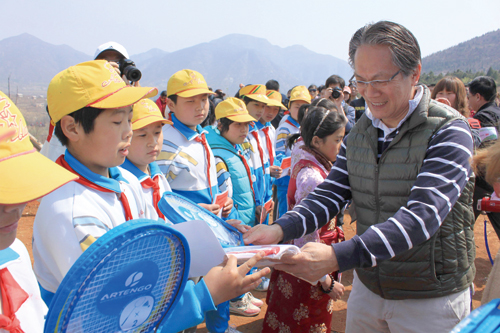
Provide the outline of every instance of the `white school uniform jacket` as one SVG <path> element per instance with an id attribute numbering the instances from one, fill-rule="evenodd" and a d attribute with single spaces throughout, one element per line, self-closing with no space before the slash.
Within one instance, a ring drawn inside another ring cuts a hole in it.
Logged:
<path id="1" fill-rule="evenodd" d="M 263 150 L 262 143 L 259 136 L 259 143 L 256 139 L 252 133 L 259 133 L 258 129 L 254 123 L 250 123 L 249 128 L 249 132 L 247 135 L 246 140 L 241 146 L 244 151 L 244 155 L 248 156 L 250 157 L 249 162 L 250 166 L 254 172 L 255 178 L 253 185 L 256 205 L 259 206 L 264 204 L 265 182 L 265 170 L 266 166 L 262 163 L 264 158 L 263 156 L 261 160 L 261 156 L 259 150 L 259 146 Z"/>
<path id="2" fill-rule="evenodd" d="M 189 128 L 172 115 L 172 119 L 173 125 L 168 124 L 163 127 L 163 133 L 164 139 L 161 153 L 158 157 L 156 162 L 166 178 L 173 192 L 181 195 L 197 203 L 212 204 L 218 191 L 216 164 L 213 154 L 207 143 L 208 150 L 208 154 L 201 142 L 196 141 L 196 138 L 201 137 L 202 133 L 207 133 L 198 125 L 196 131 Z M 210 161 L 210 168 L 207 162 Z"/>
<path id="3" fill-rule="evenodd" d="M 124 163 L 120 167 L 128 171 L 134 175 L 138 179 L 141 184 L 142 189 L 147 206 L 148 204 L 148 208 L 156 212 L 156 208 L 153 201 L 153 188 L 147 188 L 142 186 L 142 182 L 149 178 L 153 179 L 158 177 L 158 182 L 160 189 L 160 197 L 166 192 L 172 192 L 171 188 L 168 182 L 155 161 L 149 164 L 150 175 L 146 174 L 138 168 L 131 162 L 127 158 Z M 165 216 L 165 220 L 168 221 L 168 220 Z M 155 219 L 152 216 L 151 219 Z"/>
<path id="4" fill-rule="evenodd" d="M 286 144 L 288 137 L 292 135 L 300 132 L 300 126 L 289 114 L 282 118 L 276 132 L 276 155 L 283 155 L 286 157 L 291 157 L 291 151 Z"/>
<path id="5" fill-rule="evenodd" d="M 42 199 L 35 218 L 33 230 L 33 244 L 34 270 L 42 289 L 42 296 L 46 302 L 50 294 L 54 293 L 68 271 L 81 254 L 94 241 L 109 230 L 125 222 L 126 218 L 124 207 L 119 198 L 120 193 L 124 193 L 128 201 L 132 218 L 150 218 L 157 220 L 152 212 L 147 207 L 142 191 L 141 186 L 136 177 L 124 169 L 117 167 L 109 169 L 110 178 L 103 177 L 92 172 L 66 151 L 64 159 L 71 168 L 81 176 L 93 183 L 111 191 L 104 192 L 79 183 L 75 181 L 66 184 L 49 194 Z"/>
<path id="6" fill-rule="evenodd" d="M 13 278 L 19 286 L 22 289 L 28 294 L 28 298 L 24 301 L 15 314 L 16 318 L 19 320 L 21 329 L 26 333 L 42 333 L 45 319 L 44 318 L 47 312 L 47 307 L 41 297 L 40 290 L 31 266 L 31 261 L 27 249 L 20 240 L 16 239 L 10 247 L 4 250 L 0 251 L 0 270 L 4 269 L 8 269 Z M 9 331 L 0 328 L 0 333 L 4 333 Z M 6 294 L 1 296 L 5 298 Z"/>

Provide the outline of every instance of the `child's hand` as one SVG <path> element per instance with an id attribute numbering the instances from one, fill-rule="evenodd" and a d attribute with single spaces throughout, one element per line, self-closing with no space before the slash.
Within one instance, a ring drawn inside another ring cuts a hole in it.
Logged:
<path id="1" fill-rule="evenodd" d="M 257 206 L 255 210 L 255 220 L 256 224 L 260 224 L 261 219 L 261 215 L 263 207 L 261 206 Z"/>
<path id="2" fill-rule="evenodd" d="M 344 285 L 339 282 L 335 281 L 334 287 L 332 291 L 328 294 L 330 298 L 334 300 L 335 301 L 340 300 L 344 293 Z M 326 290 L 331 286 L 332 280 L 331 278 L 328 274 L 327 277 L 324 282 L 321 282 L 322 287 L 325 291 Z"/>
<path id="3" fill-rule="evenodd" d="M 243 224 L 242 224 L 240 220 L 232 219 L 225 221 L 229 224 L 234 227 L 239 231 L 242 233 L 244 233 L 251 229 L 251 227 L 247 225 Z"/>
<path id="4" fill-rule="evenodd" d="M 329 293 L 330 298 L 331 298 L 335 301 L 340 300 L 344 293 L 344 288 L 343 284 L 339 282 L 335 282 L 334 288 L 333 289 L 331 293 Z"/>
<path id="5" fill-rule="evenodd" d="M 216 204 L 207 204 L 199 203 L 198 205 L 208 210 L 214 214 L 214 215 L 218 215 L 218 214 L 220 210 L 220 206 Z"/>
<path id="6" fill-rule="evenodd" d="M 276 166 L 270 166 L 270 176 L 274 178 L 278 178 L 281 177 L 282 171 L 282 169 L 280 167 Z"/>
<path id="7" fill-rule="evenodd" d="M 227 217 L 228 217 L 230 213 L 233 206 L 233 201 L 232 199 L 228 197 L 225 203 L 223 208 L 222 217 L 226 218 Z"/>
<path id="8" fill-rule="evenodd" d="M 235 256 L 229 255 L 227 260 L 221 266 L 217 266 L 211 269 L 203 278 L 215 305 L 219 304 L 234 298 L 256 288 L 260 283 L 263 276 L 270 273 L 270 269 L 266 267 L 251 275 L 246 275 L 257 262 L 263 258 L 265 252 L 260 252 L 237 268 L 237 260 Z"/>

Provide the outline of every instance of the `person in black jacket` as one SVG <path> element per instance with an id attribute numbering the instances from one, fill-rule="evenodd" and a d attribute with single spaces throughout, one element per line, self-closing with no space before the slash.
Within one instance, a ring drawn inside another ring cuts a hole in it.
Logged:
<path id="1" fill-rule="evenodd" d="M 469 106 L 476 112 L 473 118 L 477 119 L 481 123 L 481 127 L 496 127 L 499 131 L 500 109 L 495 103 L 496 93 L 497 88 L 495 82 L 491 77 L 485 76 L 479 76 L 469 83 L 469 95 L 468 93 Z"/>
<path id="2" fill-rule="evenodd" d="M 473 118 L 478 120 L 481 124 L 481 128 L 490 127 L 494 127 L 497 131 L 497 136 L 500 129 L 500 108 L 496 105 L 495 101 L 497 90 L 495 82 L 491 77 L 485 76 L 479 76 L 469 83 L 469 95 L 468 93 L 469 106 L 476 112 Z M 490 196 L 493 191 L 493 187 L 487 183 L 480 169 L 476 178 L 473 206 L 476 220 L 481 212 L 477 208 L 477 201 L 486 196 Z M 500 213 L 489 212 L 487 215 L 499 238 L 500 238 Z M 481 143 L 481 147 L 487 147 L 496 140 Z"/>

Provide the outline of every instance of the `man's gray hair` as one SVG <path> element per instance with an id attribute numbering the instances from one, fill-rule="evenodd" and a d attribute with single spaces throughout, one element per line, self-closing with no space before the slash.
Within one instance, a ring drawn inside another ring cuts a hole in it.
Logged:
<path id="1" fill-rule="evenodd" d="M 369 24 L 357 30 L 350 40 L 349 47 L 349 63 L 354 70 L 354 61 L 356 52 L 359 46 L 364 45 L 384 45 L 388 46 L 392 55 L 392 61 L 402 72 L 406 76 L 411 75 L 421 62 L 421 54 L 419 45 L 414 35 L 402 25 L 388 21 L 380 21 L 373 24 Z"/>

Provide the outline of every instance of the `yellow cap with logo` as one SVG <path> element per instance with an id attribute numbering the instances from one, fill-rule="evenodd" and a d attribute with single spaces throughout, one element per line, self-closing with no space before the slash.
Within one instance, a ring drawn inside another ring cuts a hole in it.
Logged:
<path id="1" fill-rule="evenodd" d="M 167 86 L 167 96 L 176 95 L 186 98 L 195 96 L 203 94 L 215 94 L 209 90 L 206 81 L 202 75 L 198 72 L 193 70 L 188 69 L 184 69 L 173 74 L 168 81 Z"/>
<path id="2" fill-rule="evenodd" d="M 223 101 L 218 104 L 215 110 L 215 115 L 217 120 L 221 118 L 227 118 L 235 122 L 243 122 L 256 121 L 256 119 L 251 116 L 248 112 L 245 103 L 240 99 L 232 97 Z"/>
<path id="3" fill-rule="evenodd" d="M 239 94 L 240 98 L 247 97 L 253 100 L 267 104 L 271 103 L 269 99 L 266 95 L 267 90 L 265 85 L 257 84 L 255 85 L 248 85 L 244 87 L 239 90 Z"/>
<path id="4" fill-rule="evenodd" d="M 23 203 L 37 199 L 49 193 L 67 183 L 79 177 L 56 164 L 38 152 L 31 143 L 25 119 L 19 110 L 14 104 L 4 93 L 0 91 L 0 173 L 1 177 L 0 184 L 0 204 L 16 204 Z"/>
<path id="5" fill-rule="evenodd" d="M 172 124 L 172 122 L 164 118 L 155 102 L 147 98 L 145 98 L 134 104 L 133 109 L 132 126 L 132 130 L 137 130 L 156 122 L 161 122 L 164 124 Z"/>
<path id="6" fill-rule="evenodd" d="M 91 107 L 105 109 L 111 109 L 124 107 L 132 105 L 143 98 L 156 96 L 157 92 L 157 88 L 127 86 L 111 64 L 104 60 L 94 60 L 69 67 L 56 75 L 51 81 L 48 88 L 47 99 L 49 114 L 53 123 L 57 123 L 62 117 L 80 109 L 86 107 Z"/>
<path id="7" fill-rule="evenodd" d="M 293 101 L 295 101 L 299 100 L 307 102 L 309 105 L 311 102 L 311 97 L 308 90 L 305 86 L 297 86 L 292 89 L 289 102 L 289 108 Z"/>
<path id="8" fill-rule="evenodd" d="M 267 90 L 267 94 L 266 94 L 270 101 L 269 101 L 268 105 L 273 106 L 275 106 L 279 107 L 284 110 L 288 110 L 287 109 L 282 103 L 282 96 L 278 91 L 272 90 Z"/>

